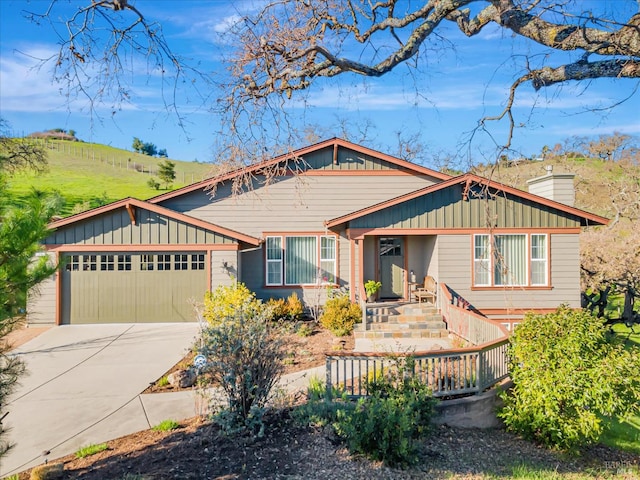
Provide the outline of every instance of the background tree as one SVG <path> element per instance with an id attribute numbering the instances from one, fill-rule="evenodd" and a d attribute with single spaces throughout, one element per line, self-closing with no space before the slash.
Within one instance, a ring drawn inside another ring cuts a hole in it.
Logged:
<path id="1" fill-rule="evenodd" d="M 26 300 L 26 293 L 55 272 L 57 266 L 49 264 L 48 257 L 34 257 L 40 249 L 40 242 L 48 233 L 47 226 L 52 216 L 60 206 L 59 199 L 44 196 L 35 192 L 26 199 L 18 199 L 7 192 L 6 176 L 22 168 L 44 169 L 47 163 L 46 152 L 29 143 L 9 138 L 3 130 L 0 134 L 0 417 L 5 414 L 4 409 L 7 397 L 11 394 L 19 377 L 24 371 L 24 366 L 19 358 L 7 355 L 11 346 L 6 343 L 6 336 L 16 328 L 22 319 Z M 0 457 L 5 454 L 10 446 L 3 438 L 2 428 L 0 428 Z"/>
<path id="2" fill-rule="evenodd" d="M 158 176 L 165 185 L 168 190 L 175 180 L 176 176 L 175 169 L 175 163 L 168 160 L 165 160 L 158 163 Z"/>
<path id="3" fill-rule="evenodd" d="M 495 158 L 510 146 L 514 129 L 529 119 L 515 117 L 516 91 L 526 84 L 538 90 L 572 82 L 583 82 L 586 89 L 594 79 L 608 78 L 617 81 L 640 78 L 640 14 L 626 2 L 611 2 L 594 14 L 584 2 L 544 0 L 442 0 L 366 2 L 362 1 L 342 2 L 285 0 L 265 3 L 257 13 L 238 14 L 225 33 L 225 44 L 237 47 L 226 57 L 232 76 L 213 81 L 213 77 L 190 66 L 185 60 L 172 52 L 159 24 L 146 17 L 142 6 L 123 0 L 86 1 L 65 21 L 64 30 L 69 35 L 61 39 L 59 52 L 55 55 L 55 79 L 67 85 L 68 94 L 87 95 L 92 102 L 115 96 L 116 104 L 129 102 L 132 91 L 115 72 L 125 72 L 130 57 L 137 54 L 145 58 L 154 71 L 172 77 L 174 88 L 193 85 L 192 92 L 208 103 L 211 90 L 221 87 L 214 104 L 224 117 L 225 132 L 230 144 L 219 151 L 227 157 L 254 155 L 249 158 L 260 161 L 262 148 L 283 145 L 289 150 L 302 135 L 287 118 L 287 99 L 304 101 L 303 94 L 315 84 L 339 76 L 381 77 L 403 65 L 414 79 L 418 97 L 428 97 L 428 75 L 423 67 L 443 55 L 455 55 L 455 46 L 450 34 L 452 27 L 471 39 L 484 32 L 501 32 L 506 42 L 512 37 L 521 40 L 514 48 L 510 61 L 503 64 L 501 70 L 511 68 L 513 81 L 505 93 L 504 108 L 479 119 L 477 131 L 485 130 L 487 122 L 505 120 L 508 125 L 506 136 L 495 142 L 498 148 Z M 29 14 L 36 23 L 47 19 L 56 26 L 55 6 L 60 0 L 51 0 L 48 11 Z M 94 89 L 86 89 L 87 78 L 99 81 Z M 175 101 L 165 101 L 168 110 L 176 110 Z M 183 124 L 182 117 L 177 113 L 178 123 Z M 283 144 L 283 134 L 290 142 Z"/>

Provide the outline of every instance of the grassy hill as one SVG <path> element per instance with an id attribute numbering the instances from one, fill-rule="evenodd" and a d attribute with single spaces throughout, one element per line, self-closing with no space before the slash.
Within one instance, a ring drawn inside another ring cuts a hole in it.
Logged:
<path id="1" fill-rule="evenodd" d="M 146 184 L 150 178 L 154 177 L 158 163 L 164 160 L 99 144 L 54 140 L 48 140 L 45 144 L 48 150 L 49 170 L 43 174 L 35 174 L 31 172 L 22 172 L 9 179 L 9 190 L 21 198 L 33 189 L 43 191 L 57 191 L 65 198 L 65 204 L 62 214 L 67 215 L 131 196 L 140 199 L 147 199 L 165 192 L 162 186 L 158 191 Z M 210 164 L 170 160 L 175 163 L 176 180 L 172 188 L 178 188 L 212 176 L 214 166 Z"/>
<path id="2" fill-rule="evenodd" d="M 511 186 L 527 191 L 526 180 L 545 175 L 547 166 L 552 164 L 554 173 L 575 173 L 574 185 L 576 190 L 576 207 L 610 218 L 614 217 L 615 211 L 612 204 L 612 194 L 618 196 L 640 179 L 640 166 L 636 160 L 635 164 L 624 161 L 616 162 L 606 161 L 596 158 L 568 157 L 559 156 L 547 158 L 543 161 L 526 161 L 515 164 L 503 164 L 475 167 L 474 173 Z M 629 194 L 633 194 L 630 188 Z"/>

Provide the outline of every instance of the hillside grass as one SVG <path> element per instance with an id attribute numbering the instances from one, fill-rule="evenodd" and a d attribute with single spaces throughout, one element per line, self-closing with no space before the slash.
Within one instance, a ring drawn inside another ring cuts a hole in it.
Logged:
<path id="1" fill-rule="evenodd" d="M 46 192 L 59 192 L 66 201 L 61 215 L 69 215 L 75 210 L 92 208 L 127 197 L 133 197 L 144 200 L 166 192 L 163 184 L 158 191 L 146 185 L 150 177 L 158 178 L 153 174 L 157 169 L 158 163 L 166 159 L 148 156 L 99 144 L 64 141 L 46 141 L 49 166 L 47 173 L 39 174 L 28 172 L 20 172 L 9 179 L 9 191 L 21 199 L 34 189 Z M 212 176 L 215 167 L 211 164 L 168 159 L 175 163 L 176 181 L 173 185 L 173 190 Z"/>

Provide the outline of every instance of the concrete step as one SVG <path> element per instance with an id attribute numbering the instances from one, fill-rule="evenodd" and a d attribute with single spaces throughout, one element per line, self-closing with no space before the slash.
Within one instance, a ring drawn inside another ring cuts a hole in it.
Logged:
<path id="1" fill-rule="evenodd" d="M 446 338 L 434 339 L 427 339 L 423 338 L 419 339 L 413 338 L 371 339 L 367 338 L 357 339 L 356 337 L 354 351 L 360 352 L 404 353 L 430 351 L 437 351 L 451 348 L 450 339 Z"/>

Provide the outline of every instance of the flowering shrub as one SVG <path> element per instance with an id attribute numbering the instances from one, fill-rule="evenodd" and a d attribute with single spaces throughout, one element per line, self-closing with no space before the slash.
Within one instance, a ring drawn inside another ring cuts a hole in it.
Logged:
<path id="1" fill-rule="evenodd" d="M 262 305 L 261 301 L 255 298 L 255 294 L 248 289 L 244 283 L 235 281 L 232 285 L 228 286 L 219 285 L 213 292 L 207 292 L 205 295 L 204 306 L 202 316 L 212 325 L 217 324 L 226 318 L 233 318 L 237 312 L 254 313 L 261 309 Z"/>
<path id="2" fill-rule="evenodd" d="M 319 320 L 321 325 L 337 336 L 346 336 L 352 333 L 355 324 L 361 321 L 362 317 L 362 311 L 359 305 L 351 302 L 347 294 L 329 298 L 326 302 Z"/>

